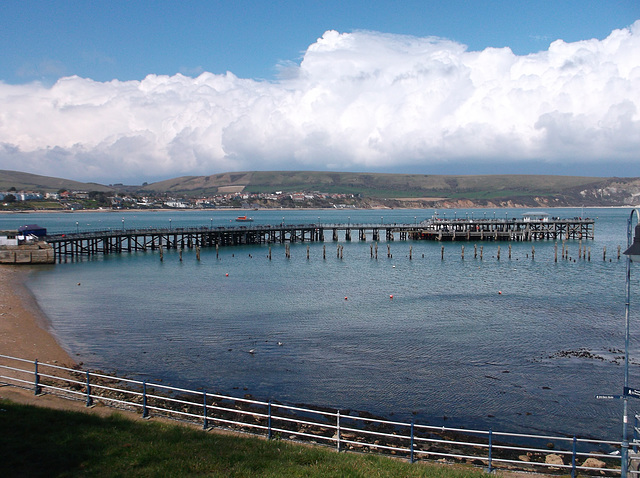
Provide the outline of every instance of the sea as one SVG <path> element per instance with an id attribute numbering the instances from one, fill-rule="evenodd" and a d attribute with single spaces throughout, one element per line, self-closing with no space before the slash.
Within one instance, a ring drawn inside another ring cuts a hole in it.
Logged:
<path id="1" fill-rule="evenodd" d="M 567 259 L 561 259 L 562 241 L 558 241 L 558 262 L 554 260 L 556 241 L 516 242 L 466 242 L 394 241 L 346 240 L 342 234 L 336 244 L 328 233 L 324 242 L 291 243 L 288 258 L 283 244 L 210 248 L 203 248 L 198 261 L 194 250 L 165 250 L 162 262 L 157 251 L 123 253 L 36 267 L 27 284 L 47 317 L 58 342 L 87 369 L 115 373 L 127 377 L 235 396 L 371 413 L 386 418 L 432 425 L 614 439 L 620 439 L 622 428 L 622 401 L 597 399 L 596 395 L 623 394 L 626 256 L 618 257 L 618 247 L 625 251 L 630 208 L 535 209 L 561 218 L 586 217 L 595 219 L 595 240 L 566 240 Z M 256 224 L 414 224 L 437 215 L 442 218 L 513 218 L 531 210 L 489 209 L 279 210 L 187 210 L 1 214 L 0 229 L 13 229 L 26 224 L 38 224 L 52 233 L 116 229 L 239 226 L 235 216 L 248 214 Z M 631 330 L 631 388 L 640 388 L 640 301 L 640 274 L 632 264 L 630 316 Z M 630 410 L 634 412 L 640 402 L 631 397 Z M 378 258 L 370 256 L 377 245 Z"/>

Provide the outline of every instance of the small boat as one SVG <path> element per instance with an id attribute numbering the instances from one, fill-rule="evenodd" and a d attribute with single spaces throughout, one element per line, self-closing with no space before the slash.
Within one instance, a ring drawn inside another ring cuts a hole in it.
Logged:
<path id="1" fill-rule="evenodd" d="M 252 222 L 253 220 L 252 218 L 245 216 L 238 216 L 236 219 L 237 222 Z"/>

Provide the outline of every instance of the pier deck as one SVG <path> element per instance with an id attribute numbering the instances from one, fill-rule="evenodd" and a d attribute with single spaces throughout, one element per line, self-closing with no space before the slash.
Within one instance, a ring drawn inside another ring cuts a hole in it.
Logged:
<path id="1" fill-rule="evenodd" d="M 556 218 L 545 220 L 509 219 L 434 219 L 412 224 L 338 224 L 260 225 L 225 227 L 204 227 L 112 230 L 68 233 L 47 236 L 46 241 L 52 245 L 56 260 L 60 261 L 68 257 L 74 257 L 146 250 L 173 249 L 244 245 L 325 241 L 325 238 L 332 241 L 357 239 L 363 241 L 423 240 L 446 241 L 530 241 L 545 240 L 594 239 L 594 220 L 581 218 L 565 219 Z"/>

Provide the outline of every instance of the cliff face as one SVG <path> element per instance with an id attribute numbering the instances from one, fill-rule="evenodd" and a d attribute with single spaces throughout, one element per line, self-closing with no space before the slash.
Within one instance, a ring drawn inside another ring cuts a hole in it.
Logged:
<path id="1" fill-rule="evenodd" d="M 37 242 L 39 243 L 13 246 L 6 245 L 0 247 L 0 264 L 50 264 L 54 263 L 54 254 L 53 247 L 49 244 L 45 242 Z"/>

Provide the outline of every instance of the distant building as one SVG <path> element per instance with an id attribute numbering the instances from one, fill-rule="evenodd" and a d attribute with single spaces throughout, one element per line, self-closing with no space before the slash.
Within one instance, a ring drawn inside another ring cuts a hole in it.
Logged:
<path id="1" fill-rule="evenodd" d="M 549 214 L 542 212 L 530 212 L 522 214 L 524 222 L 548 222 L 549 220 Z"/>

